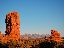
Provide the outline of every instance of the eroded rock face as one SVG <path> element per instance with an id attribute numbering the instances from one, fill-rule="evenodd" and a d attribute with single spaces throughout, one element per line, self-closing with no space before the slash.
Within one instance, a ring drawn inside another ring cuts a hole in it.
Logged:
<path id="1" fill-rule="evenodd" d="M 51 40 L 53 40 L 57 42 L 61 42 L 60 32 L 59 34 L 59 32 L 55 30 L 51 30 Z"/>
<path id="2" fill-rule="evenodd" d="M 11 12 L 7 14 L 6 17 L 5 21 L 6 25 L 6 32 L 5 30 L 6 36 L 9 36 L 10 39 L 17 40 L 20 38 L 20 21 L 18 12 Z"/>

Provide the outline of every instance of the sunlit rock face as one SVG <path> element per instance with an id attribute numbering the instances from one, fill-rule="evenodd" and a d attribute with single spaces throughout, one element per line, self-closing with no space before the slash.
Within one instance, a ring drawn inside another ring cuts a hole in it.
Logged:
<path id="1" fill-rule="evenodd" d="M 55 30 L 51 30 L 51 40 L 53 40 L 57 42 L 61 42 L 60 32 L 59 34 L 59 32 Z"/>
<path id="2" fill-rule="evenodd" d="M 0 33 L 0 42 L 3 37 L 1 30 Z"/>
<path id="3" fill-rule="evenodd" d="M 18 12 L 14 12 L 16 11 L 12 12 L 11 12 L 6 15 L 5 24 L 6 22 L 6 29 L 5 33 L 7 34 L 4 35 L 9 36 L 9 39 L 16 40 L 18 40 L 20 37 L 20 21 L 19 17 L 20 19 Z"/>

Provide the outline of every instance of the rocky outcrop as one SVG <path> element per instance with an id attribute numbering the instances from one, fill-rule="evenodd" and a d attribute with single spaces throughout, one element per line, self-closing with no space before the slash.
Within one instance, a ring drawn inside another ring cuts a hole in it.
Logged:
<path id="1" fill-rule="evenodd" d="M 11 40 L 16 41 L 14 40 L 18 41 L 20 38 L 20 18 L 18 12 L 13 11 L 13 12 L 8 13 L 6 16 L 5 22 L 6 24 L 6 28 L 5 35 L 2 35 L 1 31 L 0 33 L 0 41 L 5 42 L 5 43 Z"/>
<path id="2" fill-rule="evenodd" d="M 51 30 L 51 40 L 53 40 L 57 42 L 61 42 L 60 32 L 59 34 L 59 32 L 55 30 Z"/>
<path id="3" fill-rule="evenodd" d="M 20 38 L 20 21 L 18 12 L 11 12 L 7 14 L 6 17 L 5 21 L 6 25 L 6 32 L 5 30 L 6 36 L 9 36 L 10 39 L 17 40 Z"/>

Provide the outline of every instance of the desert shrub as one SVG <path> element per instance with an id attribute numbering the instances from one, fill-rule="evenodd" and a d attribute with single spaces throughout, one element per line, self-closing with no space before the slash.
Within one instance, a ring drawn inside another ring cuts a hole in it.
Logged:
<path id="1" fill-rule="evenodd" d="M 54 48 L 54 47 L 56 44 L 56 42 L 54 41 L 47 42 L 49 41 L 45 41 L 40 43 L 39 44 L 39 48 Z"/>
<path id="2" fill-rule="evenodd" d="M 0 48 L 9 48 L 7 44 L 0 42 Z"/>

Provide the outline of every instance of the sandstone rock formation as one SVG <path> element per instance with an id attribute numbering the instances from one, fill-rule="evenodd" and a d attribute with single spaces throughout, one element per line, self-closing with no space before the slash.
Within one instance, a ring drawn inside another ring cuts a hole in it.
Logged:
<path id="1" fill-rule="evenodd" d="M 55 30 L 51 30 L 51 40 L 53 40 L 57 42 L 61 42 L 60 32 L 59 34 L 59 32 Z"/>
<path id="2" fill-rule="evenodd" d="M 7 34 L 4 34 L 10 38 L 8 39 L 17 40 L 20 38 L 20 21 L 18 12 L 11 12 L 7 14 L 6 17 L 5 21 L 6 25 L 6 29 L 5 33 Z"/>

